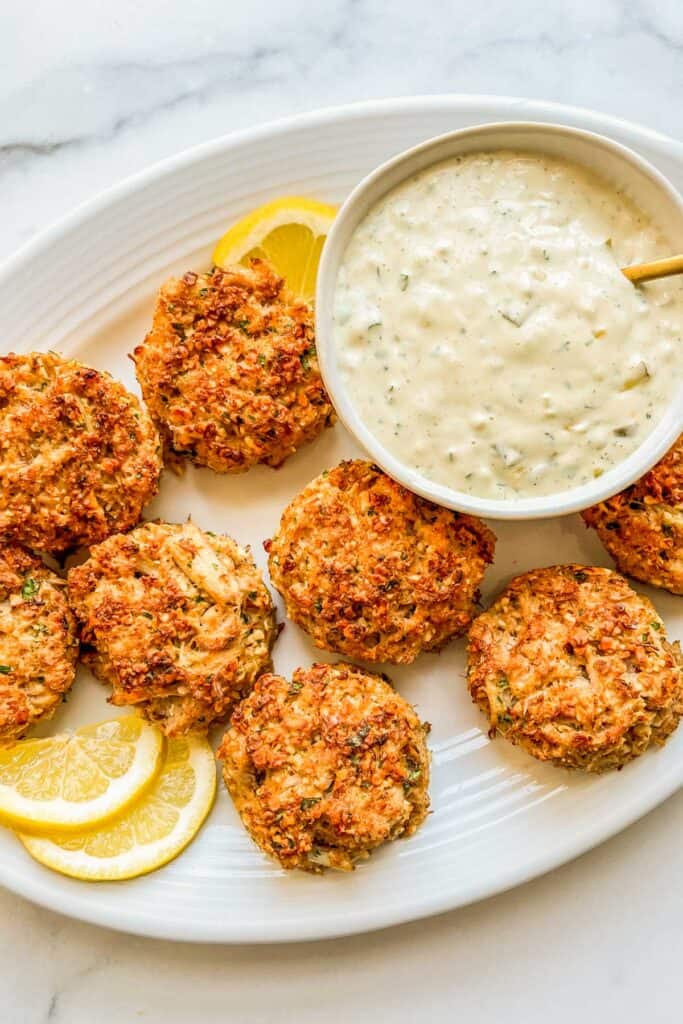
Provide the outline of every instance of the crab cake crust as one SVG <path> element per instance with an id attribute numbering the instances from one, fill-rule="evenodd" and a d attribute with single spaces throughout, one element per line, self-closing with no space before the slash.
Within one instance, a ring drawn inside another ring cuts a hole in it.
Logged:
<path id="1" fill-rule="evenodd" d="M 490 719 L 492 736 L 497 731 L 537 758 L 567 768 L 601 771 L 621 767 L 654 743 L 663 744 L 676 727 L 683 710 L 683 675 L 679 645 L 667 642 L 663 623 L 649 600 L 635 593 L 620 575 L 603 568 L 566 565 L 535 570 L 515 578 L 490 607 L 474 621 L 469 634 L 468 684 L 472 697 Z"/>
<path id="2" fill-rule="evenodd" d="M 109 375 L 49 352 L 0 357 L 0 543 L 21 542 L 36 550 L 57 554 L 102 540 L 114 532 L 128 529 L 139 521 L 142 508 L 155 495 L 162 466 L 159 438 L 151 420 L 136 398 Z"/>
<path id="3" fill-rule="evenodd" d="M 73 683 L 78 649 L 75 619 L 67 603 L 64 581 L 44 565 L 42 561 L 18 545 L 0 546 L 0 745 L 20 738 L 33 723 L 50 718 Z"/>
<path id="4" fill-rule="evenodd" d="M 226 785 L 243 822 L 256 844 L 285 868 L 321 871 L 325 866 L 348 870 L 384 842 L 413 834 L 429 812 L 429 753 L 424 739 L 430 727 L 421 723 L 413 708 L 381 677 L 349 664 L 317 664 L 294 672 L 291 682 L 277 675 L 262 675 L 250 696 L 237 707 L 218 752 Z"/>
<path id="5" fill-rule="evenodd" d="M 635 484 L 611 498 L 584 511 L 582 515 L 587 525 L 595 529 L 601 542 L 613 559 L 620 572 L 657 587 L 666 589 L 677 595 L 683 595 L 683 434 L 666 456 Z"/>
<path id="6" fill-rule="evenodd" d="M 288 616 L 309 634 L 316 646 L 365 661 L 412 662 L 421 651 L 438 649 L 468 628 L 486 564 L 492 562 L 496 537 L 480 520 L 445 509 L 412 494 L 370 462 L 347 461 L 312 481 L 284 512 L 277 535 L 267 545 L 271 579 L 284 598 Z"/>
<path id="7" fill-rule="evenodd" d="M 283 281 L 265 261 L 253 260 L 250 269 L 239 266 L 202 275 L 190 272 L 181 279 L 171 279 L 162 287 L 157 300 L 152 329 L 132 355 L 144 397 L 172 452 L 221 473 L 242 472 L 261 462 L 276 467 L 334 421 L 334 412 L 319 375 L 311 307 L 288 292 Z"/>
<path id="8" fill-rule="evenodd" d="M 206 731 L 211 723 L 227 718 L 235 702 L 249 690 L 258 675 L 271 667 L 270 652 L 277 630 L 271 597 L 250 554 L 228 537 L 206 534 L 189 522 L 182 525 L 148 522 L 126 535 L 116 535 L 94 548 L 87 562 L 69 571 L 69 596 L 81 626 L 83 658 L 97 677 L 113 687 L 111 702 L 116 706 L 133 705 L 143 717 L 159 725 L 167 737 Z"/>

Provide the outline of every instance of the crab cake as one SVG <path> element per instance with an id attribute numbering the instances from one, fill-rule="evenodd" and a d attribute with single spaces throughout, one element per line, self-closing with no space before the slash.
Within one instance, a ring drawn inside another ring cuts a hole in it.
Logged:
<path id="1" fill-rule="evenodd" d="M 142 717 L 158 724 L 168 737 L 204 731 L 215 721 L 227 718 L 235 702 L 249 690 L 258 675 L 271 667 L 270 652 L 276 631 L 274 610 L 270 596 L 250 554 L 226 536 L 206 534 L 189 521 L 182 525 L 149 522 L 124 535 L 113 536 L 92 550 L 89 560 L 69 571 L 69 596 L 81 626 L 83 658 L 99 679 L 112 685 L 114 706 L 134 705 Z"/>
<path id="2" fill-rule="evenodd" d="M 472 697 L 490 719 L 492 736 L 497 731 L 537 758 L 567 768 L 601 771 L 621 767 L 654 743 L 663 744 L 676 727 L 683 710 L 683 675 L 679 645 L 668 643 L 662 621 L 649 600 L 635 593 L 621 576 L 604 568 L 567 565 L 533 570 L 514 579 L 491 606 L 473 622 L 469 635 L 468 684 Z"/>
<path id="3" fill-rule="evenodd" d="M 141 510 L 155 496 L 162 466 L 159 438 L 150 417 L 137 399 L 109 375 L 49 352 L 34 352 L 29 355 L 0 356 L 0 543 L 20 542 L 35 550 L 59 555 L 80 545 L 93 544 L 120 530 L 126 530 L 139 521 Z"/>
<path id="4" fill-rule="evenodd" d="M 288 616 L 310 635 L 316 646 L 365 661 L 412 662 L 421 651 L 438 649 L 468 628 L 486 565 L 493 560 L 495 537 L 479 519 L 449 511 L 412 494 L 370 462 L 346 461 L 311 482 L 283 513 L 278 533 L 267 545 L 271 579 L 284 598 Z"/>
<path id="5" fill-rule="evenodd" d="M 425 740 L 429 726 L 421 723 L 412 707 L 382 677 L 341 662 L 335 665 L 317 664 L 294 672 L 291 682 L 278 675 L 262 675 L 251 694 L 237 707 L 218 751 L 226 784 L 243 822 L 256 844 L 284 867 L 320 871 L 324 866 L 348 870 L 384 842 L 413 834 L 428 814 L 429 755 Z"/>
<path id="6" fill-rule="evenodd" d="M 582 515 L 587 525 L 595 529 L 601 542 L 614 560 L 619 571 L 634 578 L 683 596 L 683 434 L 675 445 L 657 465 L 636 483 L 617 495 L 584 511 Z"/>
<path id="7" fill-rule="evenodd" d="M 265 261 L 253 260 L 250 269 L 239 266 L 202 275 L 190 271 L 181 279 L 171 279 L 162 287 L 157 301 L 152 329 L 133 355 L 144 396 L 172 451 L 221 473 L 242 472 L 261 462 L 276 468 L 304 444 L 314 439 L 335 417 L 319 373 L 311 307 L 288 292 L 283 281 Z"/>
<path id="8" fill-rule="evenodd" d="M 67 603 L 64 581 L 45 566 L 43 562 L 18 545 L 0 546 L 0 745 L 19 739 L 33 723 L 50 718 L 73 683 L 78 649 L 75 619 Z"/>

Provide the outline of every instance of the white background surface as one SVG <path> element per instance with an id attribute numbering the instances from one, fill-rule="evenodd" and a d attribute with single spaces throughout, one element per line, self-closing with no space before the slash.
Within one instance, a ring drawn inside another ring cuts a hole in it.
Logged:
<path id="1" fill-rule="evenodd" d="M 571 3 L 493 0 L 486 4 L 397 0 L 264 0 L 258 5 L 222 0 L 110 2 L 37 0 L 32 4 L 3 4 L 0 38 L 0 256 L 8 253 L 43 226 L 98 190 L 160 157 L 235 128 L 323 105 L 385 95 L 449 91 L 514 94 L 596 107 L 678 136 L 683 136 L 683 9 L 678 0 L 575 0 Z M 677 1021 L 683 892 L 680 882 L 680 837 L 683 833 L 683 796 L 678 795 L 618 838 L 573 864 L 503 897 L 443 917 L 366 937 L 287 948 L 193 947 L 129 938 L 66 920 L 0 892 L 0 1021 L 15 1024 L 42 1022 L 224 1022 L 466 1021 L 604 1021 Z"/>

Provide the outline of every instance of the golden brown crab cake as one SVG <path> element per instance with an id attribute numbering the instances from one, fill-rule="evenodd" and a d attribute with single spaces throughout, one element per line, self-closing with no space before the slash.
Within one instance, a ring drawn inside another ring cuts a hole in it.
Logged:
<path id="1" fill-rule="evenodd" d="M 666 589 L 677 595 L 683 595 L 683 434 L 665 457 L 637 482 L 620 493 L 584 511 L 582 515 L 587 525 L 595 529 L 601 542 L 613 559 L 620 572 L 654 586 Z"/>
<path id="2" fill-rule="evenodd" d="M 468 654 L 468 685 L 472 696 L 490 720 L 492 735 L 498 732 L 537 758 L 567 768 L 597 771 L 619 768 L 654 744 L 663 744 L 677 726 L 683 710 L 683 674 L 679 644 L 668 643 L 663 623 L 650 601 L 634 592 L 621 575 L 603 568 L 563 565 L 534 570 L 515 578 L 470 628 Z"/>
<path id="3" fill-rule="evenodd" d="M 50 718 L 73 683 L 78 650 L 76 622 L 67 602 L 65 581 L 45 566 L 43 562 L 18 545 L 0 546 L 0 745 L 19 739 L 36 721 Z"/>
<path id="4" fill-rule="evenodd" d="M 237 707 L 219 749 L 225 783 L 244 824 L 257 845 L 286 868 L 319 871 L 326 866 L 347 870 L 385 842 L 413 834 L 424 820 L 429 808 L 429 755 L 425 738 L 430 726 L 421 723 L 413 708 L 380 676 L 346 663 L 318 664 L 295 670 L 291 681 L 274 674 L 261 676 L 250 695 Z"/>
<path id="5" fill-rule="evenodd" d="M 271 667 L 270 652 L 277 631 L 272 599 L 249 552 L 239 547 L 231 538 L 203 532 L 190 522 L 179 525 L 151 521 L 124 535 L 116 535 L 93 549 L 87 562 L 69 570 L 69 595 L 81 627 L 83 659 L 100 679 L 113 687 L 111 702 L 117 706 L 132 705 L 145 718 L 158 724 L 168 737 L 206 731 L 213 722 L 226 719 L 236 701 L 249 691 L 258 675 Z"/>
<path id="6" fill-rule="evenodd" d="M 77 547 L 99 542 L 113 533 L 131 528 L 139 521 L 142 509 L 156 493 L 162 464 L 159 437 L 150 417 L 137 398 L 109 375 L 50 352 L 0 356 L 0 542 L 20 542 L 35 550 L 59 554 Z"/>
<path id="7" fill-rule="evenodd" d="M 278 532 L 267 545 L 271 580 L 283 596 L 288 616 L 308 633 L 318 647 L 361 660 L 411 663 L 421 651 L 436 650 L 469 627 L 486 565 L 492 561 L 496 538 L 480 520 L 442 508 L 411 493 L 368 461 L 346 461 L 312 481 L 291 503 L 283 514 Z"/>
<path id="8" fill-rule="evenodd" d="M 334 413 L 319 372 L 314 337 L 313 314 L 310 306 L 294 297 L 266 261 L 254 260 L 250 268 L 238 266 L 205 274 L 188 272 L 180 279 L 170 279 L 159 292 L 152 329 L 133 353 L 137 375 L 147 404 L 173 452 L 221 473 L 242 472 L 261 462 L 276 467 L 334 421 Z"/>

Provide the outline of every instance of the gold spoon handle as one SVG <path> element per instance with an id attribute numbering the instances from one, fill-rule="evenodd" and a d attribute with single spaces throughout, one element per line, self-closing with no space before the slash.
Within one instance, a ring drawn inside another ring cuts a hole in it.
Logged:
<path id="1" fill-rule="evenodd" d="M 651 280 L 683 273 L 683 254 L 673 256 L 646 263 L 633 265 L 622 268 L 622 273 L 633 283 L 641 283 Z"/>

